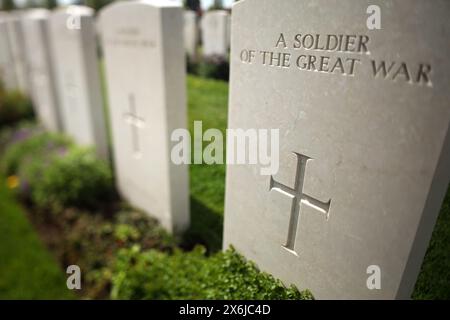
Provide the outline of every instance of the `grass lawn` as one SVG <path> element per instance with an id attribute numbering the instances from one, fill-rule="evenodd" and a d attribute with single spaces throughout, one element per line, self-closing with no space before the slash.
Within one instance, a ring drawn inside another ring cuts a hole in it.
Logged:
<path id="1" fill-rule="evenodd" d="M 186 241 L 193 243 L 201 243 L 207 246 L 210 250 L 215 251 L 220 250 L 222 245 L 224 198 L 225 186 L 225 165 L 196 165 L 192 164 L 190 168 L 191 217 L 191 227 L 186 236 Z M 188 76 L 188 109 L 189 129 L 193 139 L 194 125 L 194 121 L 202 121 L 203 128 L 203 132 L 210 128 L 215 128 L 221 130 L 224 137 L 227 124 L 228 88 L 228 83 L 221 81 L 205 79 L 192 76 Z"/>
<path id="2" fill-rule="evenodd" d="M 76 296 L 66 288 L 66 276 L 57 264 L 57 263 L 39 240 L 37 234 L 29 222 L 23 209 L 20 207 L 6 188 L 4 178 L 0 176 L 0 299 L 72 299 Z"/>
<path id="3" fill-rule="evenodd" d="M 450 190 L 449 188 L 431 238 L 417 282 L 412 297 L 414 299 L 443 299 L 450 300 Z"/>

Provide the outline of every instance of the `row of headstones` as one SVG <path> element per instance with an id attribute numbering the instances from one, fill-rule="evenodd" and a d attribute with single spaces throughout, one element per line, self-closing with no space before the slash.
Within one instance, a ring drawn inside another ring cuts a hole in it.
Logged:
<path id="1" fill-rule="evenodd" d="M 227 58 L 229 52 L 230 42 L 230 32 L 231 22 L 229 13 L 225 10 L 214 10 L 205 12 L 200 19 L 198 14 L 195 11 L 187 10 L 184 13 L 184 39 L 185 49 L 188 56 L 192 61 L 197 61 L 200 55 L 205 58 L 212 57 L 220 57 Z M 0 14 L 0 31 L 2 31 L 0 37 L 0 43 L 4 44 L 5 48 L 9 47 L 9 50 L 2 50 L 0 53 L 0 68 L 4 68 L 4 73 L 3 77 L 6 81 L 6 87 L 10 90 L 17 89 L 27 94 L 28 88 L 26 73 L 26 66 L 24 54 L 24 46 L 20 16 L 22 14 L 16 11 L 9 14 L 2 12 Z M 69 21 L 75 29 L 78 21 Z M 200 52 L 199 48 L 201 38 L 202 48 Z"/>
<path id="2" fill-rule="evenodd" d="M 113 158 L 117 184 L 122 195 L 134 205 L 157 217 L 165 228 L 174 233 L 183 232 L 189 225 L 189 204 L 188 175 L 186 166 L 173 165 L 170 159 L 170 133 L 177 128 L 186 128 L 185 58 L 183 31 L 183 9 L 169 1 L 160 1 L 152 5 L 135 2 L 117 2 L 104 9 L 96 21 L 93 9 L 82 6 L 71 6 L 50 11 L 45 9 L 33 9 L 21 12 L 2 13 L 0 18 L 1 40 L 0 44 L 2 77 L 8 90 L 20 90 L 30 96 L 38 118 L 47 130 L 65 132 L 81 145 L 94 146 L 99 156 L 109 160 L 108 136 L 103 102 L 97 41 L 98 36 L 103 51 L 109 106 L 109 121 L 111 125 Z"/>
<path id="3" fill-rule="evenodd" d="M 66 132 L 82 145 L 93 145 L 101 157 L 108 159 L 108 146 L 97 54 L 97 28 L 103 43 L 107 75 L 114 143 L 114 161 L 121 193 L 137 206 L 155 214 L 169 231 L 180 232 L 189 226 L 187 170 L 181 166 L 169 167 L 167 139 L 172 129 L 186 127 L 184 76 L 181 66 L 185 58 L 179 55 L 182 42 L 186 51 L 192 58 L 197 57 L 199 33 L 197 14 L 192 11 L 184 11 L 180 26 L 179 8 L 169 4 L 172 10 L 166 9 L 160 12 L 175 12 L 175 20 L 159 17 L 159 10 L 152 14 L 154 18 L 141 25 L 138 20 L 135 27 L 127 27 L 127 11 L 139 10 L 139 6 L 130 6 L 119 6 L 119 15 L 125 19 L 123 29 L 109 27 L 108 22 L 97 24 L 92 8 L 73 6 L 58 9 L 52 12 L 44 9 L 29 10 L 25 12 L 1 13 L 0 24 L 2 49 L 0 65 L 7 90 L 19 90 L 30 95 L 34 103 L 38 117 L 48 130 Z M 227 56 L 229 45 L 229 15 L 227 11 L 218 10 L 206 12 L 202 18 L 203 56 Z M 141 72 L 143 84 L 148 81 L 152 89 L 143 96 L 133 93 L 138 86 Z M 155 62 L 151 67 L 149 62 L 136 63 L 143 53 L 149 57 L 154 54 Z M 147 126 L 145 119 L 154 118 L 159 115 L 159 126 L 151 126 L 146 130 L 140 130 Z M 163 56 L 157 52 L 157 42 L 170 57 L 165 59 L 170 65 L 163 64 Z M 139 110 L 140 103 L 151 103 L 158 111 L 147 109 Z M 130 88 L 124 87 L 124 76 L 115 72 L 130 74 Z M 158 75 L 145 69 L 145 65 L 156 70 L 163 68 Z M 122 129 L 124 123 L 130 127 L 125 139 Z M 124 106 L 128 109 L 118 115 L 113 111 Z M 104 10 L 103 20 L 108 21 L 108 10 Z M 174 79 L 163 84 L 162 79 L 170 79 L 169 74 Z M 174 42 L 162 41 L 164 37 L 171 38 Z M 156 149 L 160 155 L 150 156 Z M 129 157 L 143 160 L 135 162 Z M 166 33 L 159 39 L 161 30 Z M 125 52 L 115 55 L 123 48 Z M 128 89 L 126 97 L 121 94 Z M 147 180 L 153 181 L 153 187 Z"/>
<path id="4" fill-rule="evenodd" d="M 262 164 L 227 165 L 224 246 L 234 245 L 237 250 L 286 283 L 308 288 L 319 298 L 408 298 L 412 291 L 450 178 L 449 100 L 450 75 L 448 68 L 450 3 L 444 0 L 428 1 L 415 0 L 407 15 L 401 0 L 372 0 L 385 14 L 382 30 L 367 30 L 367 3 L 359 0 L 345 0 L 333 5 L 327 0 L 242 0 L 233 7 L 229 124 L 229 129 L 279 129 L 280 142 L 271 152 L 280 156 L 279 171 L 274 177 L 261 175 Z M 162 1 L 147 2 L 118 2 L 103 9 L 100 14 L 100 32 L 105 65 L 116 175 L 120 191 L 133 204 L 156 216 L 166 228 L 173 231 L 184 230 L 189 224 L 188 176 L 186 166 L 174 165 L 170 158 L 170 135 L 174 129 L 186 127 L 186 99 L 182 9 Z M 50 68 L 55 67 L 65 127 L 74 136 L 89 136 L 97 147 L 106 144 L 101 109 L 94 27 L 91 10 L 76 9 L 81 16 L 81 29 L 65 27 L 71 12 L 60 9 L 49 16 L 48 12 L 34 11 L 24 16 L 22 25 L 29 61 L 32 93 L 41 119 L 50 127 L 57 128 L 57 112 L 50 93 L 52 85 Z"/>

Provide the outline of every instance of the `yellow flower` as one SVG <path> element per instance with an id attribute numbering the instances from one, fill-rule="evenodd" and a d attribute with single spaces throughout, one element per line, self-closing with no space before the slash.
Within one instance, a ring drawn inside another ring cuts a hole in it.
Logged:
<path id="1" fill-rule="evenodd" d="M 7 179 L 7 184 L 8 188 L 13 189 L 17 188 L 19 184 L 19 178 L 17 176 L 13 175 L 14 176 L 9 176 Z"/>

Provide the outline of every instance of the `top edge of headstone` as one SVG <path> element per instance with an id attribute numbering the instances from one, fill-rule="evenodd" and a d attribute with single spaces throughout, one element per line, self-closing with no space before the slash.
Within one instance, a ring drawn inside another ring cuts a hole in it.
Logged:
<path id="1" fill-rule="evenodd" d="M 223 10 L 221 9 L 219 10 L 210 10 L 206 12 L 205 13 L 204 15 L 214 14 L 221 15 L 227 15 L 229 14 L 227 10 Z"/>
<path id="2" fill-rule="evenodd" d="M 13 20 L 18 20 L 23 16 L 25 15 L 27 11 L 26 10 L 16 9 L 17 10 L 12 10 L 7 12 L 8 18 L 8 19 Z"/>
<path id="3" fill-rule="evenodd" d="M 14 10 L 10 11 L 1 11 L 0 14 L 0 22 L 10 22 L 19 21 L 20 19 L 24 14 L 24 12 L 20 10 Z"/>
<path id="4" fill-rule="evenodd" d="M 23 15 L 24 18 L 29 19 L 47 19 L 50 14 L 50 10 L 42 8 L 38 8 L 34 9 L 30 9 L 26 11 Z"/>
<path id="5" fill-rule="evenodd" d="M 54 10 L 53 9 L 52 15 L 68 15 L 87 16 L 93 16 L 95 13 L 94 9 L 91 8 L 86 6 L 78 5 L 67 5 L 69 6 L 59 7 Z"/>
<path id="6" fill-rule="evenodd" d="M 241 5 L 250 1 L 253 1 L 251 0 L 239 0 L 241 1 L 234 2 L 232 3 L 231 8 L 234 9 L 236 7 L 241 6 Z"/>
<path id="7" fill-rule="evenodd" d="M 117 1 L 105 6 L 100 12 L 101 13 L 108 11 L 111 9 L 114 9 L 119 8 L 125 6 L 130 7 L 128 6 L 141 5 L 147 5 L 151 7 L 162 8 L 181 8 L 181 4 L 177 3 L 167 0 L 136 0 L 134 1 Z"/>

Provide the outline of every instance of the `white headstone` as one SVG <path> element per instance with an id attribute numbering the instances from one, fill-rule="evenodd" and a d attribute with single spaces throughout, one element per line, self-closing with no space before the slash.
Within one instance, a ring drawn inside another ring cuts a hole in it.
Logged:
<path id="1" fill-rule="evenodd" d="M 25 48 L 24 37 L 22 27 L 21 18 L 22 12 L 16 11 L 12 11 L 7 23 L 8 34 L 11 51 L 12 59 L 12 64 L 14 68 L 15 72 L 16 80 L 16 88 L 20 91 L 25 94 L 29 94 L 29 81 L 28 77 L 26 61 L 25 56 Z"/>
<path id="2" fill-rule="evenodd" d="M 118 187 L 121 193 L 133 205 L 156 217 L 167 230 L 177 233 L 185 230 L 189 224 L 188 167 L 175 165 L 171 160 L 171 132 L 177 128 L 185 128 L 187 124 L 185 81 L 185 57 L 183 39 L 183 9 L 169 1 L 160 1 L 137 1 L 117 2 L 106 7 L 101 11 L 100 19 L 112 128 L 115 169 Z"/>
<path id="3" fill-rule="evenodd" d="M 197 20 L 197 13 L 191 10 L 185 10 L 184 13 L 184 37 L 185 49 L 190 59 L 195 60 L 197 55 L 197 47 L 199 39 L 199 30 Z"/>
<path id="4" fill-rule="evenodd" d="M 209 11 L 204 14 L 201 20 L 202 39 L 203 49 L 203 54 L 205 57 L 216 56 L 220 56 L 225 57 L 228 55 L 229 43 L 229 26 L 230 20 L 228 11 L 222 10 L 212 10 L 214 11 Z"/>
<path id="5" fill-rule="evenodd" d="M 94 20 L 94 9 L 82 6 L 68 6 L 54 11 L 49 19 L 49 25 L 55 62 L 56 79 L 62 119 L 65 132 L 74 138 L 76 142 L 82 145 L 88 145 L 95 146 L 98 154 L 104 158 L 108 159 L 108 144 L 104 116 L 98 61 L 97 57 L 96 34 Z"/>
<path id="6" fill-rule="evenodd" d="M 58 99 L 56 91 L 55 77 L 53 67 L 54 60 L 52 57 L 48 26 L 49 11 L 45 9 L 31 9 L 22 16 L 22 24 L 24 35 L 26 57 L 30 75 L 31 96 L 35 110 L 40 120 L 48 130 L 54 131 L 58 131 L 62 129 L 60 114 L 58 107 Z"/>
<path id="7" fill-rule="evenodd" d="M 0 12 L 0 78 L 6 90 L 12 90 L 17 89 L 17 80 L 14 68 L 13 58 L 10 41 L 9 40 L 8 23 L 10 16 L 9 14 L 4 12 Z"/>
<path id="8" fill-rule="evenodd" d="M 261 165 L 228 165 L 227 176 L 224 246 L 232 245 L 261 268 L 290 284 L 310 289 L 316 298 L 408 298 L 412 292 L 450 177 L 450 148 L 449 125 L 450 77 L 449 68 L 450 36 L 450 1 L 352 0 L 331 1 L 327 0 L 242 0 L 233 7 L 229 124 L 230 129 L 279 129 L 280 169 L 271 176 L 261 175 Z M 381 7 L 382 29 L 368 30 L 366 10 L 370 3 Z"/>

